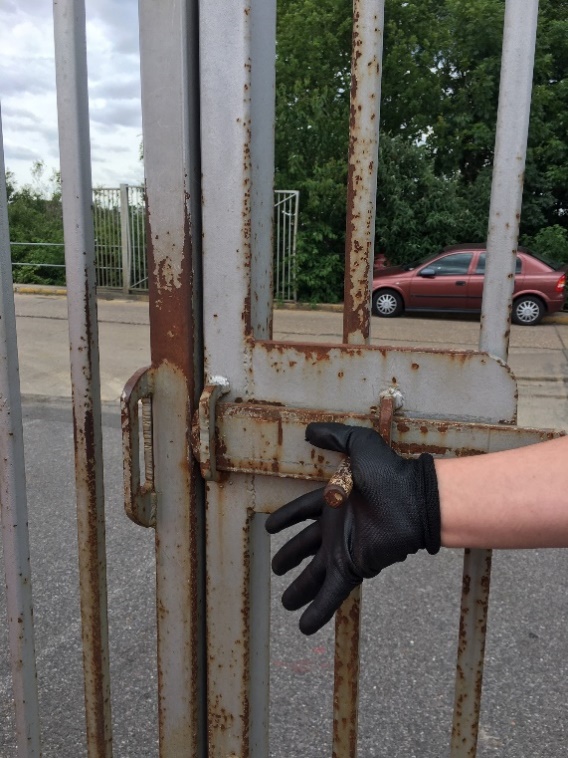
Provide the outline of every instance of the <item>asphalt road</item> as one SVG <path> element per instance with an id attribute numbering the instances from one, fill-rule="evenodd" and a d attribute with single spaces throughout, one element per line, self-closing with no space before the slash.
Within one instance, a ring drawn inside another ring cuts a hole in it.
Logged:
<path id="1" fill-rule="evenodd" d="M 28 486 L 29 515 L 44 756 L 64 758 L 85 757 L 73 483 L 72 423 L 66 387 L 67 345 L 64 299 L 20 297 L 17 303 Z M 460 551 L 443 550 L 438 557 L 415 556 L 365 586 L 360 708 L 360 758 L 438 758 L 448 754 L 462 559 Z M 478 757 L 536 758 L 568 755 L 568 642 L 566 638 L 568 551 L 499 551 L 494 556 L 488 641 Z M 100 305 L 103 390 L 109 610 L 115 756 L 157 757 L 153 534 L 130 523 L 123 513 L 120 432 L 116 398 L 126 378 L 148 360 L 147 306 L 142 302 L 108 301 Z M 317 758 L 331 754 L 332 632 L 330 626 L 309 639 L 299 635 L 296 615 L 283 612 L 278 599 L 285 582 L 273 580 L 271 656 L 271 758 Z M 561 370 L 567 363 L 568 325 L 554 323 L 534 329 L 513 330 L 511 360 L 527 370 L 526 387 L 545 386 L 548 395 L 526 406 L 540 418 L 539 405 L 567 405 Z M 430 344 L 463 341 L 462 347 L 474 347 L 479 325 L 471 320 L 416 319 L 375 323 L 383 341 L 428 339 Z M 333 341 L 341 329 L 338 314 L 315 311 L 309 315 L 280 311 L 275 316 L 275 336 L 306 338 Z M 0 757 L 15 755 L 5 623 L 0 617 Z M 385 324 L 401 325 L 399 332 L 384 337 Z M 557 372 L 546 380 L 547 366 Z"/>

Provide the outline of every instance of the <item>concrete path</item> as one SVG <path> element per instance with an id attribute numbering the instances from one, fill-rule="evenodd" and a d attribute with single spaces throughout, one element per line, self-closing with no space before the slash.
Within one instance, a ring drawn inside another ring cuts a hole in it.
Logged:
<path id="1" fill-rule="evenodd" d="M 537 328 L 513 326 L 511 330 L 509 362 L 519 382 L 519 423 L 523 425 L 552 427 L 568 429 L 568 313 L 546 319 Z M 65 296 L 15 293 L 16 302 L 22 394 L 26 396 L 69 397 L 70 391 L 67 324 L 67 305 Z M 101 394 L 104 402 L 115 404 L 127 379 L 139 368 L 150 363 L 148 303 L 143 299 L 100 298 L 98 303 L 101 365 Z M 372 319 L 372 343 L 399 346 L 418 346 L 441 349 L 477 349 L 479 334 L 479 320 L 472 317 L 413 317 L 394 319 Z M 318 310 L 277 309 L 274 315 L 274 338 L 283 340 L 338 343 L 342 338 L 342 314 L 336 309 Z"/>

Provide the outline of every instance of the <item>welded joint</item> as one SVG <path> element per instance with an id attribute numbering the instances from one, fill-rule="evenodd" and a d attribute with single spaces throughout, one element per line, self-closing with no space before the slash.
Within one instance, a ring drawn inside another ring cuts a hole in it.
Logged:
<path id="1" fill-rule="evenodd" d="M 381 401 L 385 398 L 392 398 L 394 403 L 394 411 L 401 409 L 404 405 L 404 398 L 402 393 L 400 389 L 396 386 L 391 386 L 380 393 L 379 397 Z"/>
<path id="2" fill-rule="evenodd" d="M 154 487 L 153 440 L 152 417 L 152 399 L 154 388 L 154 374 L 152 368 L 144 368 L 136 372 L 127 382 L 121 396 L 121 408 L 123 452 L 124 498 L 126 515 L 136 524 L 146 527 L 155 527 L 157 498 Z M 142 423 L 144 470 L 144 483 L 140 479 L 140 470 L 139 409 L 142 405 Z"/>
<path id="3" fill-rule="evenodd" d="M 215 407 L 219 398 L 230 391 L 230 382 L 223 376 L 213 376 L 203 391 L 199 403 L 198 415 L 199 429 L 199 456 L 201 473 L 204 479 L 210 481 L 218 481 L 218 474 L 216 460 L 216 447 L 215 443 L 216 427 L 216 416 Z"/>

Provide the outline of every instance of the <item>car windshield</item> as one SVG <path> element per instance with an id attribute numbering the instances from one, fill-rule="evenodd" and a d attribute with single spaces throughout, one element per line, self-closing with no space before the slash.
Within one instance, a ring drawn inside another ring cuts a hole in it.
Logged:
<path id="1" fill-rule="evenodd" d="M 429 254 L 420 259 L 417 259 L 411 262 L 406 263 L 402 264 L 403 270 L 408 271 L 412 270 L 417 267 L 428 262 L 429 261 L 437 257 L 440 254 L 438 253 L 434 254 Z"/>

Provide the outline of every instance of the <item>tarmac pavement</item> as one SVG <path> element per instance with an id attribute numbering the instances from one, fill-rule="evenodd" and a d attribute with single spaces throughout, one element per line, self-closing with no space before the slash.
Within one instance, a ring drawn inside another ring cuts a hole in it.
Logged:
<path id="1" fill-rule="evenodd" d="M 568 312 L 545 318 L 538 327 L 511 326 L 509 363 L 517 379 L 519 392 L 518 421 L 520 425 L 568 429 Z M 38 294 L 15 293 L 16 302 L 21 387 L 23 396 L 70 397 L 66 298 L 61 295 Z M 104 403 L 116 403 L 127 379 L 139 368 L 150 363 L 148 303 L 146 299 L 101 298 L 98 302 L 100 343 L 101 396 Z M 479 336 L 479 319 L 474 317 L 407 316 L 395 319 L 372 319 L 372 343 L 397 346 L 417 346 L 441 349 L 477 349 Z M 274 339 L 339 343 L 342 332 L 342 317 L 337 306 L 326 309 L 276 309 L 274 313 Z"/>

